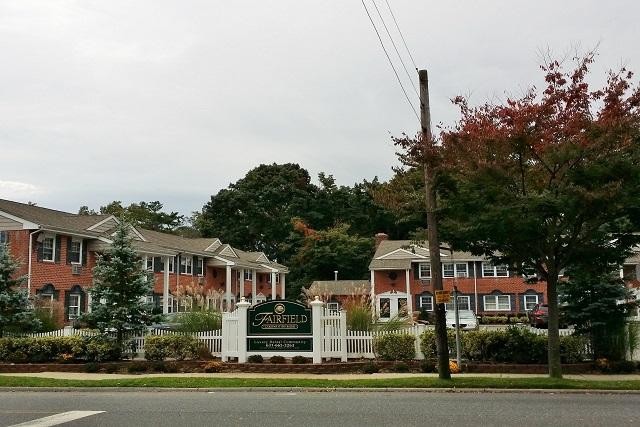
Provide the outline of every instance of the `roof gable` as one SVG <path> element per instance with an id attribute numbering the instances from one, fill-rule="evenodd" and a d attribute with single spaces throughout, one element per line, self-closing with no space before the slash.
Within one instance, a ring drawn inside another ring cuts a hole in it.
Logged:
<path id="1" fill-rule="evenodd" d="M 104 233 L 114 229 L 119 223 L 118 219 L 115 216 L 111 215 L 108 217 L 103 219 L 87 228 L 88 231 L 92 231 L 100 233 Z"/>
<path id="2" fill-rule="evenodd" d="M 228 244 L 226 244 L 224 248 L 219 252 L 219 255 L 225 256 L 229 256 L 237 258 L 239 258 L 237 254 L 232 247 Z"/>
<path id="3" fill-rule="evenodd" d="M 375 259 L 404 259 L 427 258 L 427 257 L 402 248 L 398 248 L 398 249 L 378 257 Z"/>
<path id="4" fill-rule="evenodd" d="M 211 244 L 204 249 L 205 251 L 209 252 L 213 252 L 219 247 L 223 244 L 221 242 L 217 237 Z"/>

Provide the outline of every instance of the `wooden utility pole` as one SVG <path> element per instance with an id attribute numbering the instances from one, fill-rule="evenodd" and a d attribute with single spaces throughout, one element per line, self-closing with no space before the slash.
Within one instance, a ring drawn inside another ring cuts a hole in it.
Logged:
<path id="1" fill-rule="evenodd" d="M 440 253 L 440 243 L 438 234 L 436 208 L 437 204 L 435 186 L 435 175 L 433 159 L 424 157 L 423 160 L 426 200 L 428 236 L 431 279 L 435 291 L 443 289 Z M 445 304 L 435 304 L 435 326 L 438 360 L 438 371 L 440 379 L 450 379 L 448 342 L 447 337 Z M 429 102 L 428 79 L 427 70 L 420 70 L 419 73 L 422 144 L 432 144 L 431 122 Z M 426 145 L 422 155 L 427 156 L 431 150 Z"/>

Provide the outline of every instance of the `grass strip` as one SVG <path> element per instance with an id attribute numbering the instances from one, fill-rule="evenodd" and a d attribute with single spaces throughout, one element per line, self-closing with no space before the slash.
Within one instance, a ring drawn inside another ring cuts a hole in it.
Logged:
<path id="1" fill-rule="evenodd" d="M 55 379 L 36 377 L 22 377 L 0 376 L 0 387 L 143 387 L 176 388 L 277 387 L 333 388 L 476 388 L 499 389 L 573 389 L 596 390 L 640 390 L 640 380 L 605 381 L 593 380 L 578 380 L 539 378 L 493 378 L 475 377 L 455 378 L 449 381 L 431 378 L 359 379 L 348 380 L 263 378 L 202 378 L 168 377 L 86 380 Z"/>

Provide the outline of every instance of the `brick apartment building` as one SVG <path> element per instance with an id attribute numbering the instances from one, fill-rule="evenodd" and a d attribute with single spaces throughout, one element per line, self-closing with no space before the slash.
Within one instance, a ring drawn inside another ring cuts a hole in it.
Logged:
<path id="1" fill-rule="evenodd" d="M 130 235 L 134 246 L 154 282 L 153 292 L 146 298 L 165 313 L 190 310 L 195 298 L 201 298 L 204 305 L 224 310 L 232 309 L 241 296 L 254 303 L 285 297 L 286 276 L 288 268 L 268 259 L 264 253 L 242 251 L 222 242 L 216 238 L 187 238 L 140 228 L 131 227 Z M 79 215 L 0 199 L 0 242 L 8 245 L 12 255 L 21 265 L 19 274 L 27 276 L 27 291 L 41 300 L 62 303 L 64 308 L 64 321 L 69 322 L 88 310 L 90 305 L 89 289 L 92 284 L 92 270 L 96 262 L 97 255 L 109 249 L 118 219 L 111 215 Z"/>

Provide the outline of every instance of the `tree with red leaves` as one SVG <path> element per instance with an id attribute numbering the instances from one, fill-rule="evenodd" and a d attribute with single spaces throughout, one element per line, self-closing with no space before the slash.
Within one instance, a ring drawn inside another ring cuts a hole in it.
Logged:
<path id="1" fill-rule="evenodd" d="M 534 274 L 541 280 L 546 281 L 549 312 L 548 346 L 549 376 L 556 378 L 562 377 L 559 338 L 558 276 L 566 269 L 589 264 L 606 266 L 622 262 L 633 246 L 640 242 L 640 152 L 640 89 L 633 81 L 633 74 L 625 69 L 609 73 L 607 83 L 600 90 L 591 90 L 586 80 L 595 57 L 592 53 L 576 59 L 576 67 L 568 72 L 559 61 L 550 61 L 542 67 L 547 87 L 540 94 L 534 87 L 521 97 L 508 99 L 503 103 L 471 107 L 462 96 L 455 99 L 462 116 L 458 124 L 442 133 L 439 147 L 442 163 L 439 193 L 442 209 L 440 214 L 443 239 L 457 248 L 488 256 L 496 263 L 508 263 L 516 272 Z"/>

